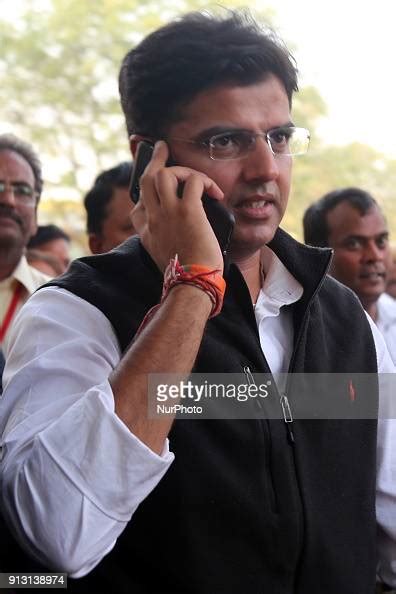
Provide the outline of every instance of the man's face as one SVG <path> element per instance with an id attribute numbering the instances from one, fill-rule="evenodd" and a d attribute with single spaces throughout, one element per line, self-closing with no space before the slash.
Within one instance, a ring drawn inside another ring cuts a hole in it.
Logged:
<path id="1" fill-rule="evenodd" d="M 376 301 L 385 288 L 386 270 L 389 258 L 388 233 L 386 222 L 380 210 L 376 206 L 363 215 L 355 208 L 346 202 L 342 202 L 327 214 L 327 223 L 329 230 L 329 246 L 334 248 L 334 257 L 332 262 L 331 275 L 352 289 L 360 299 L 364 307 Z"/>
<path id="2" fill-rule="evenodd" d="M 396 299 L 396 258 L 394 257 L 390 263 L 390 264 L 387 276 L 387 286 L 386 290 L 389 295 Z"/>
<path id="3" fill-rule="evenodd" d="M 136 233 L 130 217 L 133 206 L 129 193 L 128 188 L 114 188 L 112 197 L 106 208 L 106 217 L 103 222 L 102 227 L 102 231 L 100 235 L 90 235 L 89 239 L 89 243 L 92 253 L 103 253 L 108 251 L 117 246 L 128 238 Z"/>
<path id="4" fill-rule="evenodd" d="M 265 81 L 244 87 L 236 86 L 222 86 L 202 92 L 184 109 L 182 120 L 171 126 L 168 132 L 169 142 L 173 160 L 178 164 L 193 168 L 206 174 L 217 183 L 224 193 L 224 205 L 234 214 L 236 221 L 232 242 L 232 254 L 235 259 L 247 258 L 257 252 L 261 247 L 272 239 L 286 209 L 290 187 L 292 162 L 290 156 L 274 156 L 264 138 L 258 138 L 255 148 L 243 159 L 225 161 L 211 160 L 207 146 L 196 144 L 182 143 L 172 139 L 205 140 L 219 132 L 241 129 L 263 134 L 277 127 L 290 124 L 290 114 L 288 98 L 284 87 L 276 77 L 270 76 Z"/>
<path id="5" fill-rule="evenodd" d="M 70 245 L 68 241 L 62 238 L 57 238 L 49 241 L 40 245 L 37 249 L 40 251 L 49 253 L 56 257 L 59 263 L 60 268 L 62 268 L 62 272 L 66 271 L 70 263 Z"/>
<path id="6" fill-rule="evenodd" d="M 30 166 L 24 158 L 14 151 L 4 150 L 0 150 L 0 181 L 4 182 L 9 185 L 5 192 L 0 192 L 0 247 L 6 250 L 12 248 L 20 248 L 22 252 L 29 239 L 36 231 L 36 210 L 37 204 L 36 199 L 29 201 L 15 195 L 11 188 L 11 184 L 26 184 L 33 188 L 35 183 L 34 174 Z"/>

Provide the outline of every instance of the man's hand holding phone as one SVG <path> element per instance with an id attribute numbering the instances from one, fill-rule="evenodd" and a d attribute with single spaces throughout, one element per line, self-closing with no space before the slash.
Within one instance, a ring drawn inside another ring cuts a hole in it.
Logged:
<path id="1" fill-rule="evenodd" d="M 157 141 L 150 160 L 138 182 L 140 187 L 140 196 L 132 215 L 132 220 L 144 246 L 160 269 L 164 271 L 170 260 L 177 254 L 180 262 L 184 265 L 191 264 L 199 264 L 222 271 L 224 263 L 222 249 L 203 208 L 202 197 L 206 193 L 211 199 L 222 201 L 223 193 L 214 181 L 204 174 L 190 168 L 176 165 L 167 166 L 169 151 L 165 141 Z M 139 168 L 139 152 L 139 147 L 134 165 Z M 180 183 L 183 189 L 180 196 Z"/>

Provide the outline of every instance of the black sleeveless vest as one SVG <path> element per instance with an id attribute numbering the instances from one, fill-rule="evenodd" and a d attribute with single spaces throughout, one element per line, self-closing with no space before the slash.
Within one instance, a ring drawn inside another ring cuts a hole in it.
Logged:
<path id="1" fill-rule="evenodd" d="M 372 594 L 375 587 L 376 547 L 375 497 L 376 420 L 297 420 L 293 422 L 294 444 L 290 439 L 283 420 L 176 420 L 169 437 L 175 461 L 153 492 L 141 504 L 113 549 L 88 576 L 77 580 L 69 580 L 69 592 L 129 594 L 356 594 Z M 304 288 L 304 295 L 293 307 L 294 347 L 290 371 L 313 373 L 373 373 L 370 407 L 377 408 L 376 355 L 371 331 L 364 312 L 353 293 L 326 275 L 331 252 L 300 245 L 279 229 L 270 246 Z M 162 281 L 160 274 L 137 238 L 131 238 L 111 253 L 75 260 L 68 273 L 48 284 L 62 287 L 78 295 L 100 309 L 112 323 L 122 350 L 126 350 L 147 310 L 159 301 Z M 248 366 L 253 374 L 270 371 L 261 349 L 249 292 L 237 268 L 231 264 L 227 279 L 227 290 L 222 313 L 208 322 L 193 371 L 203 372 L 239 372 Z M 331 392 L 317 394 L 318 399 L 331 398 Z M 289 395 L 292 408 L 297 395 Z"/>

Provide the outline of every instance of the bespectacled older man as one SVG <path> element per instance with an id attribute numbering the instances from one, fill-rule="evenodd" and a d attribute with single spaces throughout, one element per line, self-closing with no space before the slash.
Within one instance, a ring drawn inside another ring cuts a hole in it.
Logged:
<path id="1" fill-rule="evenodd" d="M 31 236 L 37 231 L 37 208 L 43 185 L 41 166 L 38 156 L 30 145 L 11 134 L 0 135 L 0 318 L 1 322 L 0 337 L 0 346 L 4 342 L 16 313 L 31 294 L 50 278 L 29 265 L 25 257 L 25 248 Z"/>

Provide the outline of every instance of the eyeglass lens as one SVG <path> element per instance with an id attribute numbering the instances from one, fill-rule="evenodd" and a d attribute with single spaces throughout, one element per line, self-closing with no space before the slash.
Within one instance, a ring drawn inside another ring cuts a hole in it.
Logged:
<path id="1" fill-rule="evenodd" d="M 8 184 L 4 181 L 0 181 L 0 193 L 4 193 L 9 187 L 16 198 L 27 199 L 31 199 L 34 195 L 34 191 L 32 187 L 25 183 L 21 182 L 16 182 Z"/>
<path id="2" fill-rule="evenodd" d="M 295 155 L 305 153 L 308 147 L 309 141 L 309 133 L 305 128 L 286 127 L 273 129 L 267 133 L 258 134 L 247 131 L 241 130 L 229 132 L 217 135 L 211 138 L 209 142 L 211 157 L 214 159 L 230 159 L 247 155 L 247 153 L 254 149 L 258 137 L 261 137 L 268 142 L 274 154 Z"/>

